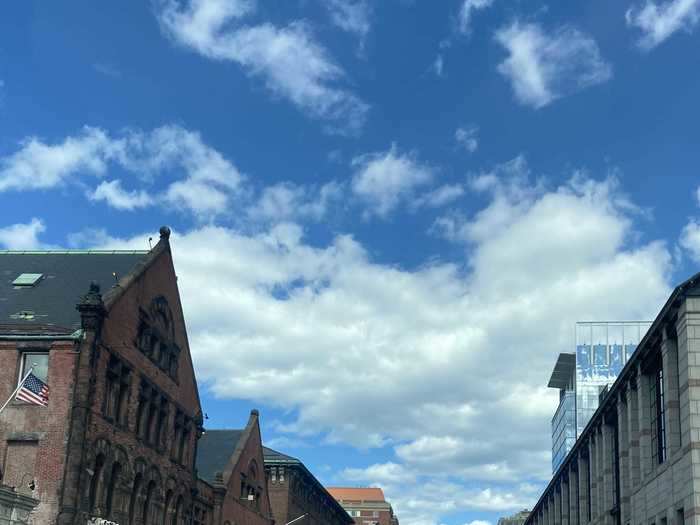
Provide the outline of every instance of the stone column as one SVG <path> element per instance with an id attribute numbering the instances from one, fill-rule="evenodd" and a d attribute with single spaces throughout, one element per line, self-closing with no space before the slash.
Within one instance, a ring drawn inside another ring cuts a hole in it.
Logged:
<path id="1" fill-rule="evenodd" d="M 552 493 L 553 507 L 553 515 L 554 519 L 553 521 L 554 525 L 561 525 L 561 513 L 560 496 L 560 492 L 561 494 L 560 487 L 555 486 Z"/>
<path id="2" fill-rule="evenodd" d="M 628 476 L 630 484 L 630 498 L 641 482 L 640 465 L 639 421 L 638 400 L 638 378 L 636 377 L 628 382 L 626 391 L 627 403 L 627 418 L 628 454 L 629 458 L 628 465 Z"/>
<path id="3" fill-rule="evenodd" d="M 672 331 L 669 326 L 663 329 L 663 338 L 661 348 L 662 358 L 664 393 L 665 426 L 666 430 L 666 450 L 668 460 L 672 459 L 681 449 L 680 443 L 679 384 L 678 356 L 677 341 L 673 334 L 668 333 Z"/>
<path id="4" fill-rule="evenodd" d="M 564 472 L 562 475 L 560 487 L 560 516 L 562 525 L 569 525 L 569 488 L 568 473 Z"/>
<path id="5" fill-rule="evenodd" d="M 601 487 L 602 519 L 601 523 L 608 525 L 611 524 L 611 520 L 612 516 L 609 512 L 612 507 L 613 497 L 613 484 L 612 467 L 613 463 L 612 458 L 612 449 L 614 433 L 610 425 L 603 422 L 601 425 L 601 442 L 602 446 L 601 455 Z"/>
<path id="6" fill-rule="evenodd" d="M 642 373 L 641 362 L 637 366 L 637 381 L 639 434 L 640 460 L 640 475 L 641 483 L 644 484 L 647 479 L 651 474 L 652 470 L 651 439 L 651 433 L 649 377 Z"/>
<path id="7" fill-rule="evenodd" d="M 588 501 L 589 495 L 588 478 L 588 474 L 590 466 L 590 441 L 587 441 L 584 445 L 585 451 L 579 452 L 578 457 L 578 476 L 579 498 L 579 515 L 580 525 L 584 525 L 588 523 Z"/>
<path id="8" fill-rule="evenodd" d="M 628 390 L 626 389 L 618 395 L 616 406 L 617 410 L 618 442 L 619 464 L 620 501 L 617 502 L 619 511 L 621 515 L 621 522 L 626 523 L 631 520 L 630 507 L 630 500 L 631 488 L 630 481 L 629 452 L 630 444 L 628 423 Z"/>
<path id="9" fill-rule="evenodd" d="M 590 461 L 590 493 L 591 515 L 591 522 L 596 522 L 598 515 L 599 500 L 598 499 L 598 484 L 597 480 L 598 474 L 598 445 L 597 432 L 593 429 L 590 441 L 590 453 L 589 457 Z"/>
<path id="10" fill-rule="evenodd" d="M 569 509 L 570 525 L 579 525 L 579 499 L 576 491 L 579 484 L 578 473 L 579 463 L 573 460 L 569 466 L 568 473 L 569 485 L 568 483 L 569 491 L 568 495 Z"/>

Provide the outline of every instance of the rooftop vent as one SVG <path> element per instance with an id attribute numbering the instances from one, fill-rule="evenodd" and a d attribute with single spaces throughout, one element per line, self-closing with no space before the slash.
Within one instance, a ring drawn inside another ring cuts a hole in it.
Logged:
<path id="1" fill-rule="evenodd" d="M 42 278 L 43 274 L 39 273 L 22 273 L 11 283 L 15 286 L 25 287 L 29 287 L 33 286 Z"/>

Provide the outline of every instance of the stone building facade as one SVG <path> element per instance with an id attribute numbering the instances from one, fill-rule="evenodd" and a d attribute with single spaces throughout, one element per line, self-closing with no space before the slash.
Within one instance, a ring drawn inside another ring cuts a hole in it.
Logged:
<path id="1" fill-rule="evenodd" d="M 398 517 L 396 516 L 390 503 L 386 500 L 382 489 L 377 487 L 328 487 L 328 491 L 352 517 L 356 525 L 399 525 Z"/>
<path id="2" fill-rule="evenodd" d="M 700 273 L 676 288 L 612 386 L 602 392 L 599 407 L 552 479 L 526 521 L 526 525 L 583 525 L 651 525 L 700 524 Z"/>
<path id="3" fill-rule="evenodd" d="M 112 522 L 122 525 L 269 525 L 270 519 L 240 519 L 249 509 L 241 505 L 239 487 L 213 485 L 198 478 L 195 463 L 199 439 L 204 431 L 202 413 L 170 247 L 170 230 L 163 226 L 159 243 L 150 251 L 82 251 L 0 252 L 0 403 L 7 400 L 29 368 L 50 387 L 48 408 L 13 400 L 0 415 L 0 482 L 15 494 L 37 503 L 28 516 L 29 525 L 71 525 Z"/>
<path id="4" fill-rule="evenodd" d="M 276 525 L 282 525 L 298 519 L 300 525 L 353 525 L 353 519 L 313 475 L 300 460 L 264 446 L 264 456 L 267 484 L 272 510 Z"/>

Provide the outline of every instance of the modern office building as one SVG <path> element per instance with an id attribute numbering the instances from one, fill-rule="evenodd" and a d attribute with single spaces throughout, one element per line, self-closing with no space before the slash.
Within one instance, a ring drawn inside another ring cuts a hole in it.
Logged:
<path id="1" fill-rule="evenodd" d="M 630 322 L 580 322 L 576 324 L 576 343 L 575 352 L 560 354 L 550 379 L 548 387 L 560 389 L 560 401 L 552 421 L 552 472 L 556 471 L 570 450 L 597 408 L 600 394 L 615 381 L 625 364 L 650 326 L 651 322 L 634 321 Z"/>
<path id="2" fill-rule="evenodd" d="M 700 273 L 676 288 L 611 385 L 601 393 L 598 405 L 531 512 L 525 525 L 653 525 L 700 524 L 700 349 Z M 599 358 L 591 347 L 593 365 Z"/>
<path id="3" fill-rule="evenodd" d="M 398 519 L 394 512 L 390 503 L 386 501 L 382 489 L 377 487 L 328 487 L 327 490 L 340 504 L 354 520 L 356 525 L 399 525 Z"/>

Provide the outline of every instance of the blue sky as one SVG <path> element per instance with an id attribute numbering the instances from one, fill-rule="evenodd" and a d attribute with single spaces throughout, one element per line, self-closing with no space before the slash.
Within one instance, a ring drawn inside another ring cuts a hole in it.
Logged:
<path id="1" fill-rule="evenodd" d="M 489 522 L 534 502 L 550 471 L 549 424 L 557 399 L 544 387 L 558 352 L 571 349 L 575 320 L 652 319 L 674 284 L 697 270 L 700 259 L 698 122 L 700 121 L 699 0 L 554 2 L 483 0 L 422 1 L 418 0 L 159 0 L 152 2 L 24 2 L 8 5 L 0 23 L 0 245 L 14 249 L 62 247 L 145 247 L 160 225 L 169 224 L 191 342 L 210 427 L 243 426 L 251 407 L 261 408 L 265 441 L 301 459 L 327 484 L 382 484 L 404 523 L 463 525 L 479 520 Z"/>

